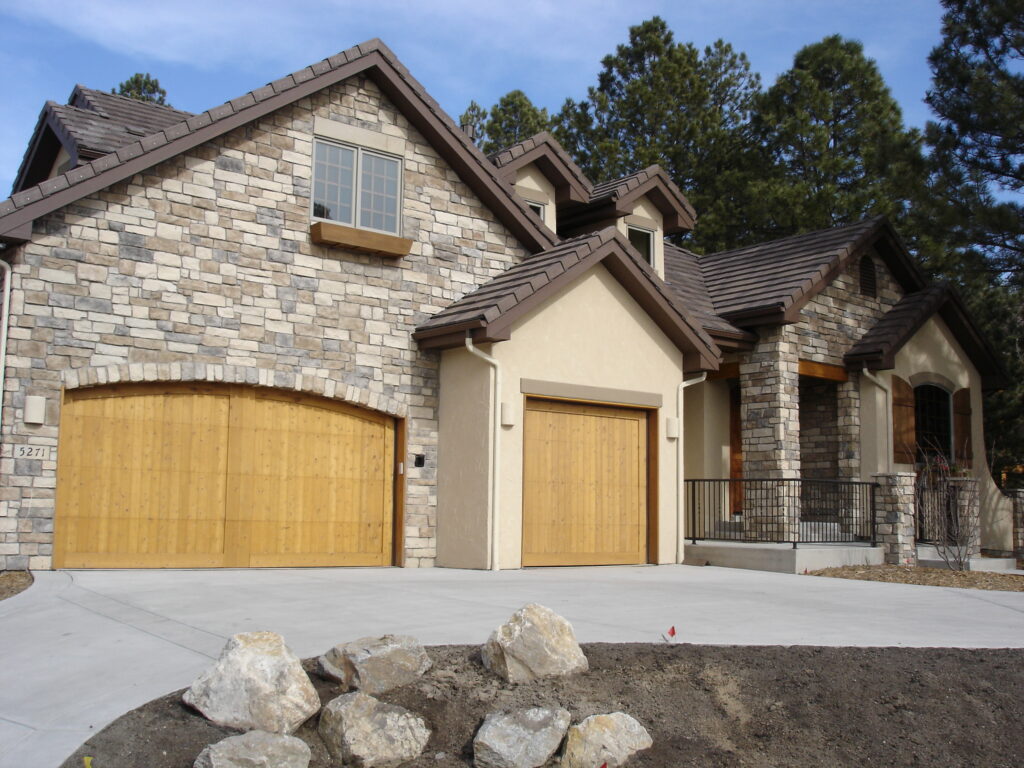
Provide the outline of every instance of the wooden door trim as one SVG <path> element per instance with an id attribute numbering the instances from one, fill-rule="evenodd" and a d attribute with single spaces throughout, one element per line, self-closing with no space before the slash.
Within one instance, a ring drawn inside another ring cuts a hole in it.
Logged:
<path id="1" fill-rule="evenodd" d="M 404 525 L 405 515 L 406 479 L 408 475 L 407 436 L 408 423 L 406 419 L 393 418 L 395 438 L 394 442 L 395 446 L 392 471 L 394 486 L 392 497 L 393 501 L 392 546 L 392 565 L 396 567 L 405 567 L 405 532 Z"/>

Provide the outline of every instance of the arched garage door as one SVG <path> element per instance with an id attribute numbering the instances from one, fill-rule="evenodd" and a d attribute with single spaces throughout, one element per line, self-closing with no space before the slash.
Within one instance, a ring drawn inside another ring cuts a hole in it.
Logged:
<path id="1" fill-rule="evenodd" d="M 241 386 L 149 384 L 101 387 L 67 393 L 62 409 L 58 461 L 54 567 L 84 568 L 386 565 L 392 562 L 393 511 L 394 421 L 387 417 L 322 398 Z"/>

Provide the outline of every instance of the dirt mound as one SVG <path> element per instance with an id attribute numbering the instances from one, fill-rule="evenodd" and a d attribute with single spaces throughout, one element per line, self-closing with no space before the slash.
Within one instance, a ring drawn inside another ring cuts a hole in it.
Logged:
<path id="1" fill-rule="evenodd" d="M 571 711 L 574 723 L 591 714 L 622 710 L 637 718 L 651 732 L 655 747 L 636 756 L 630 765 L 675 768 L 682 766 L 950 766 L 983 765 L 992 768 L 1019 766 L 1024 749 L 1024 651 L 885 648 L 747 647 L 629 644 L 584 644 L 592 668 L 587 674 L 518 686 L 504 683 L 481 667 L 478 647 L 450 646 L 428 648 L 435 665 L 420 681 L 380 697 L 424 715 L 434 733 L 423 756 L 408 766 L 471 766 L 471 740 L 486 712 L 533 706 L 561 706 Z M 201 748 L 234 732 L 211 725 L 182 704 L 178 692 L 153 701 L 115 721 L 72 755 L 61 768 L 81 768 L 84 756 L 93 756 L 95 768 L 189 768 Z M 316 734 L 315 716 L 296 734 L 312 746 L 314 768 L 328 768 L 330 761 Z M 311 675 L 324 702 L 339 694 L 337 686 Z"/>

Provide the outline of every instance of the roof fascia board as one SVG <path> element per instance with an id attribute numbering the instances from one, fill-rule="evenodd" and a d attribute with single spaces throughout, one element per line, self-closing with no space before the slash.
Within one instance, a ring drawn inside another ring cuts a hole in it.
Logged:
<path id="1" fill-rule="evenodd" d="M 515 184 L 517 170 L 534 163 L 542 173 L 556 188 L 556 203 L 573 202 L 583 204 L 589 200 L 589 191 L 566 166 L 564 161 L 546 141 L 497 169 L 497 175 L 508 184 Z"/>
<path id="2" fill-rule="evenodd" d="M 191 130 L 182 131 L 181 124 L 153 134 L 93 162 L 70 171 L 67 176 L 71 184 L 66 188 L 30 202 L 0 218 L 0 233 L 14 231 L 25 224 L 154 166 L 319 91 L 356 75 L 366 73 L 402 107 L 406 117 L 419 128 L 481 199 L 524 245 L 537 252 L 555 245 L 557 236 L 530 216 L 528 211 L 498 179 L 483 155 L 468 148 L 408 83 L 384 53 L 386 47 L 377 43 L 359 47 L 361 54 L 343 64 L 318 75 L 309 67 L 219 107 L 186 120 Z M 221 117 L 218 113 L 231 108 L 238 110 Z M 261 100 L 263 93 L 272 94 Z"/>
<path id="3" fill-rule="evenodd" d="M 669 186 L 667 179 L 661 174 L 665 173 L 659 169 L 658 173 L 636 188 L 616 198 L 616 206 L 621 209 L 627 209 L 631 212 L 633 204 L 646 195 L 665 216 L 664 229 L 667 234 L 692 230 L 695 224 L 696 216 L 691 204 L 680 191 L 677 196 Z"/>

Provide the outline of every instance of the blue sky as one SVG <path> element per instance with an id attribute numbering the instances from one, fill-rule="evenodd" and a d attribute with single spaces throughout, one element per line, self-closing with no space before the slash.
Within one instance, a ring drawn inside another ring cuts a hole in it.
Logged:
<path id="1" fill-rule="evenodd" d="M 447 111 L 457 117 L 472 98 L 487 107 L 512 88 L 522 88 L 536 104 L 556 110 L 566 97 L 580 98 L 595 80 L 601 58 L 627 39 L 628 27 L 657 14 L 666 19 L 678 39 L 703 46 L 720 37 L 746 53 L 767 84 L 789 67 L 797 49 L 835 32 L 862 41 L 903 107 L 906 123 L 921 126 L 930 116 L 922 100 L 930 81 L 926 55 L 941 37 L 939 0 L 633 0 L 525 0 L 504 3 L 491 0 L 304 0 L 300 3 L 283 0 L 167 0 L 157 3 L 140 0 L 0 0 L 0 196 L 7 195 L 41 107 L 47 99 L 64 103 L 76 83 L 107 90 L 139 70 L 158 77 L 174 106 L 191 111 L 204 110 L 363 40 L 380 36 Z"/>

